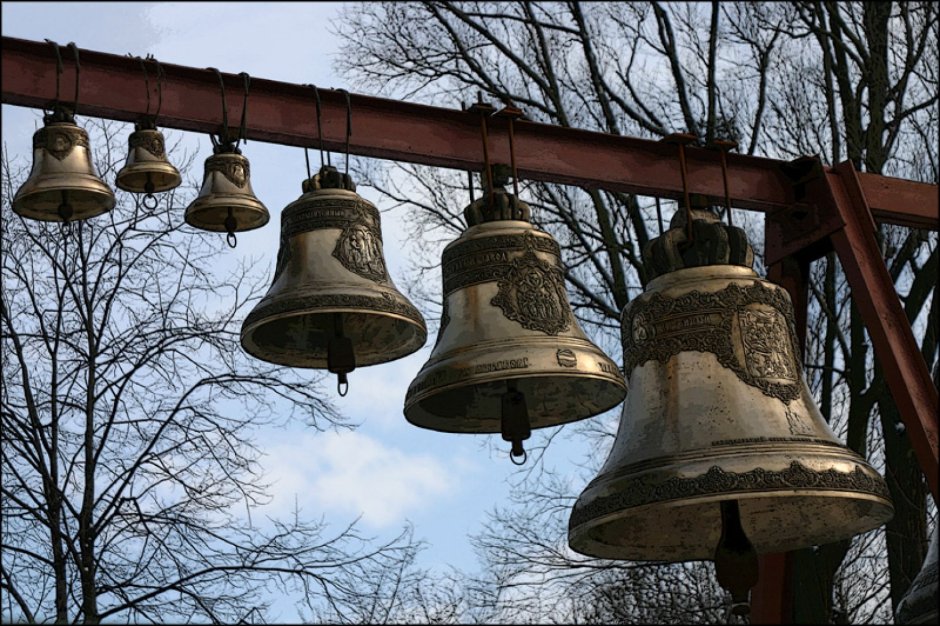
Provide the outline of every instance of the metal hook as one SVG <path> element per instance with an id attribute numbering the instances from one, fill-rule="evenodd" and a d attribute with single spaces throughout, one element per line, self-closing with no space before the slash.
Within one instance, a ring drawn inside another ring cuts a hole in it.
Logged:
<path id="1" fill-rule="evenodd" d="M 349 385 L 348 380 L 345 374 L 339 374 L 337 380 L 337 392 L 341 397 L 345 397 L 348 393 Z"/>
<path id="2" fill-rule="evenodd" d="M 145 86 L 147 98 L 147 102 L 146 109 L 145 118 L 149 120 L 150 116 L 151 96 L 150 94 L 149 79 L 148 73 L 146 67 L 144 57 L 136 56 L 132 58 L 138 59 L 145 78 Z"/>
<path id="3" fill-rule="evenodd" d="M 153 193 L 147 193 L 142 200 L 142 205 L 147 209 L 152 211 L 156 209 L 158 205 L 158 200 Z"/>
<path id="4" fill-rule="evenodd" d="M 44 40 L 52 46 L 55 53 L 57 65 L 56 84 L 56 93 L 54 103 L 56 106 L 59 102 L 60 98 L 60 85 L 61 77 L 64 72 L 64 68 L 59 48 L 59 44 L 47 38 Z"/>
<path id="5" fill-rule="evenodd" d="M 487 115 L 492 113 L 494 109 L 491 105 L 484 103 L 482 99 L 482 93 L 478 91 L 478 101 L 470 107 L 470 110 L 475 111 L 480 115 L 481 125 L 481 134 L 483 143 L 484 161 L 484 169 L 486 181 L 486 196 L 490 205 L 494 203 L 493 177 L 492 168 L 489 155 L 487 126 L 486 121 Z"/>
<path id="6" fill-rule="evenodd" d="M 224 81 L 220 72 L 216 67 L 210 67 L 206 69 L 214 71 L 218 78 L 220 86 L 222 107 L 223 129 L 223 133 L 218 141 L 211 135 L 214 148 L 219 148 L 230 144 L 229 137 L 229 133 L 228 120 Z"/>
<path id="7" fill-rule="evenodd" d="M 527 451 L 523 450 L 521 455 L 514 455 L 511 450 L 509 457 L 511 461 L 514 465 L 520 466 L 525 464 L 527 460 Z M 515 459 L 518 456 L 522 456 L 521 460 L 517 462 Z"/>
<path id="8" fill-rule="evenodd" d="M 154 125 L 156 126 L 159 115 L 162 108 L 162 90 L 165 79 L 165 73 L 159 61 L 151 54 L 145 58 L 154 62 L 156 66 L 156 70 L 158 91 L 158 102 L 157 109 L 154 115 Z M 148 101 L 148 113 L 149 111 L 149 99 Z"/>
<path id="9" fill-rule="evenodd" d="M 345 176 L 348 180 L 349 150 L 351 131 L 351 101 L 349 92 L 344 89 L 337 89 L 337 91 L 343 93 L 345 97 L 347 113 L 346 136 L 345 157 Z"/>
<path id="10" fill-rule="evenodd" d="M 468 187 L 470 202 L 471 204 L 475 201 L 474 194 L 473 175 L 471 170 L 467 170 L 468 180 Z M 467 111 L 467 106 L 465 102 L 461 102 L 461 111 Z"/>
<path id="11" fill-rule="evenodd" d="M 80 76 L 80 65 L 78 48 L 74 42 L 69 42 L 66 46 L 73 51 L 76 67 L 75 90 L 74 103 L 73 101 L 72 113 L 76 115 L 78 111 Z"/>
<path id="12" fill-rule="evenodd" d="M 734 140 L 718 139 L 712 142 L 709 147 L 720 151 L 721 165 L 723 178 L 725 201 L 725 206 L 729 227 L 733 227 L 732 212 L 730 201 L 730 195 L 728 179 L 727 152 L 736 148 L 739 145 Z"/>
<path id="13" fill-rule="evenodd" d="M 688 133 L 673 133 L 663 138 L 664 141 L 678 145 L 678 154 L 680 166 L 680 171 L 683 190 L 683 195 L 687 218 L 686 222 L 686 240 L 685 245 L 692 245 L 694 242 L 694 237 L 692 213 L 687 178 L 687 169 L 685 149 L 686 144 L 696 141 L 696 136 Z"/>
<path id="14" fill-rule="evenodd" d="M 663 234 L 663 223 L 661 210 L 660 199 L 657 195 L 655 198 L 655 202 L 657 218 L 658 222 L 659 234 L 661 237 Z"/>
<path id="15" fill-rule="evenodd" d="M 322 134 L 320 124 L 320 101 L 317 87 L 313 84 L 304 84 L 304 86 L 310 87 L 314 90 L 316 103 L 317 123 L 318 137 L 320 148 L 321 169 L 323 166 Z M 307 146 L 304 146 L 304 152 L 308 179 L 312 178 L 312 174 L 310 166 L 309 155 Z"/>
<path id="16" fill-rule="evenodd" d="M 518 179 L 514 146 L 514 120 L 523 116 L 523 112 L 519 109 L 511 105 L 507 105 L 495 113 L 493 117 L 503 117 L 508 118 L 508 126 L 511 172 L 513 179 L 513 204 L 517 207 L 519 202 Z"/>
<path id="17" fill-rule="evenodd" d="M 240 72 L 239 75 L 243 78 L 244 94 L 241 122 L 239 132 L 239 136 L 236 142 L 236 149 L 243 140 L 247 144 L 247 105 L 250 83 L 250 75 L 246 72 Z"/>
<path id="18" fill-rule="evenodd" d="M 318 88 L 314 85 L 313 88 L 315 97 L 317 118 L 318 140 L 320 153 L 321 167 L 322 168 L 324 164 L 324 152 L 323 143 L 322 122 L 321 101 Z M 331 161 L 330 152 L 326 151 L 326 164 L 331 166 Z"/>

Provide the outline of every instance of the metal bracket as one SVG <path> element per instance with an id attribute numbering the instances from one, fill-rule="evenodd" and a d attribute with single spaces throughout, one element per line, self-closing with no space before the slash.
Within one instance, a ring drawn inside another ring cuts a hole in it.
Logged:
<path id="1" fill-rule="evenodd" d="M 831 249 L 828 236 L 844 227 L 845 223 L 839 213 L 830 209 L 832 202 L 822 201 L 831 195 L 822 163 L 818 156 L 804 156 L 782 166 L 784 172 L 792 182 L 793 202 L 790 206 L 771 212 L 766 216 L 765 235 L 765 263 L 770 266 L 789 256 L 798 256 L 810 261 L 819 258 Z"/>

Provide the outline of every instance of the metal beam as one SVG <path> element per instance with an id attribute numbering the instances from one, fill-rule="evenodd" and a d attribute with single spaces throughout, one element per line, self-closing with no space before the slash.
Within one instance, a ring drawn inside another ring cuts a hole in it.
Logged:
<path id="1" fill-rule="evenodd" d="M 867 209 L 868 200 L 864 185 L 849 161 L 835 167 L 826 177 L 830 192 L 828 200 L 833 210 L 839 213 L 845 225 L 830 236 L 852 291 L 853 298 L 862 316 L 889 387 L 907 431 L 911 445 L 935 502 L 940 502 L 938 497 L 938 391 L 934 385 L 882 256 L 875 237 L 875 225 Z"/>
<path id="2" fill-rule="evenodd" d="M 523 178 L 677 199 L 682 194 L 676 148 L 659 142 L 519 120 L 514 125 L 518 173 Z M 484 164 L 479 115 L 475 113 L 354 94 L 350 94 L 352 127 L 348 150 L 355 155 L 481 172 Z M 137 59 L 82 49 L 80 53 L 80 79 L 79 114 L 128 122 L 136 121 L 146 113 L 147 97 L 143 73 Z M 318 147 L 314 90 L 303 85 L 251 78 L 248 102 L 248 139 L 287 145 Z M 208 134 L 221 133 L 222 112 L 218 77 L 209 69 L 163 64 L 166 77 L 159 125 L 163 127 Z M 55 96 L 56 62 L 52 45 L 4 36 L 1 73 L 3 103 L 37 108 L 48 106 Z M 792 184 L 784 171 L 785 161 L 735 154 L 728 154 L 730 198 L 734 207 L 769 212 L 792 203 Z M 937 186 L 866 174 L 866 190 L 871 189 L 873 213 L 883 221 L 937 230 Z M 709 149 L 687 148 L 689 189 L 723 203 L 724 194 L 719 154 Z M 324 89 L 320 91 L 322 106 L 323 146 L 332 152 L 346 150 L 346 101 L 343 92 Z M 506 119 L 489 118 L 490 153 L 494 162 L 509 163 L 508 128 Z M 223 73 L 229 120 L 233 131 L 240 119 L 244 92 L 240 76 Z M 65 69 L 60 87 L 64 102 L 69 104 L 74 93 L 76 67 L 69 49 L 61 49 Z M 151 71 L 152 111 L 156 109 L 157 91 Z"/>

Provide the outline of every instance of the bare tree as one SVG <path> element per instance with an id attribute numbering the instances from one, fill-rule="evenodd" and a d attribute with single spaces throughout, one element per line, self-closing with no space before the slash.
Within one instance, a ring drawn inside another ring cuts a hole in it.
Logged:
<path id="1" fill-rule="evenodd" d="M 351 6 L 338 29 L 347 42 L 337 64 L 353 79 L 381 93 L 453 107 L 469 103 L 479 92 L 494 103 L 513 103 L 536 121 L 650 138 L 684 130 L 706 142 L 719 137 L 737 140 L 742 152 L 784 159 L 818 153 L 829 164 L 851 159 L 860 170 L 934 182 L 938 180 L 937 10 L 932 3 L 698 3 L 458 2 L 426 1 L 403 3 L 364 3 Z M 836 613 L 861 621 L 885 617 L 918 572 L 926 546 L 927 491 L 913 456 L 837 260 L 832 255 L 813 265 L 807 375 L 825 416 L 851 447 L 884 469 L 898 513 L 877 540 L 867 536 L 802 552 L 797 558 L 798 620 L 828 623 Z M 594 340 L 616 358 L 619 354 L 619 313 L 649 278 L 640 251 L 658 233 L 657 204 L 650 198 L 522 181 L 523 196 L 533 207 L 533 220 L 561 243 L 571 304 Z M 479 534 L 492 588 L 488 600 L 516 610 L 527 601 L 526 619 L 547 619 L 536 590 L 541 575 L 574 598 L 586 588 L 579 581 L 590 572 L 599 581 L 622 565 L 573 558 L 563 551 L 564 523 L 577 488 L 571 483 L 548 488 L 545 458 L 519 477 L 520 505 L 491 515 L 491 525 Z M 363 171 L 368 181 L 389 198 L 412 207 L 414 230 L 424 241 L 450 239 L 461 231 L 460 210 L 467 202 L 465 174 L 397 164 L 389 169 Z M 881 227 L 885 256 L 929 367 L 937 360 L 937 233 Z M 612 440 L 615 419 L 597 419 L 559 430 L 586 440 L 591 449 L 585 481 L 596 471 Z M 415 288 L 428 306 L 436 309 L 439 251 L 423 243 L 415 268 Z M 760 262 L 762 220 L 753 214 L 736 213 L 735 222 L 748 228 Z M 833 592 L 848 587 L 848 575 L 872 585 L 854 595 Z M 866 563 L 871 575 L 857 576 L 857 563 Z M 661 210 L 667 220 L 675 205 L 663 201 Z M 531 504 L 538 498 L 556 503 L 547 509 Z M 542 433 L 542 448 L 558 435 Z M 890 571 L 890 586 L 875 571 Z"/>
<path id="2" fill-rule="evenodd" d="M 374 570 L 394 569 L 411 560 L 417 547 L 408 528 L 384 544 L 361 536 L 353 524 L 336 531 L 296 513 L 287 519 L 252 519 L 252 509 L 269 499 L 254 437 L 258 428 L 297 419 L 316 429 L 349 427 L 321 394 L 319 381 L 245 357 L 238 343 L 240 320 L 266 287 L 266 279 L 243 265 L 224 273 L 215 269 L 223 249 L 220 238 L 188 229 L 181 218 L 188 191 L 167 192 L 154 210 L 145 209 L 127 194 L 119 193 L 119 205 L 107 215 L 67 226 L 23 220 L 10 210 L 13 193 L 26 176 L 22 161 L 2 154 L 2 295 L 0 299 L 0 339 L 3 353 L 0 410 L 2 422 L 2 551 L 0 557 L 3 621 L 94 623 L 104 620 L 165 622 L 202 621 L 225 623 L 264 621 L 275 593 L 297 593 L 303 606 L 326 605 L 340 610 L 358 599 Z M 119 124 L 88 120 L 101 177 L 112 181 L 127 146 Z"/>

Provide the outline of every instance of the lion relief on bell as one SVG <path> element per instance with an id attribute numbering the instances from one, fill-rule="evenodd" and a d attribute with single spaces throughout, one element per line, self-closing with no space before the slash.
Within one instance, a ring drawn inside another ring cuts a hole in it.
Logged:
<path id="1" fill-rule="evenodd" d="M 333 254 L 343 265 L 348 270 L 374 281 L 388 281 L 388 275 L 383 256 L 381 236 L 378 225 L 367 211 L 359 209 L 359 218 L 344 229 L 336 244 Z"/>
<path id="2" fill-rule="evenodd" d="M 244 188 L 250 176 L 248 161 L 240 158 L 236 160 L 226 158 L 223 160 L 216 157 L 210 157 L 205 166 L 206 172 L 216 171 L 220 173 L 230 182 L 239 188 Z"/>

